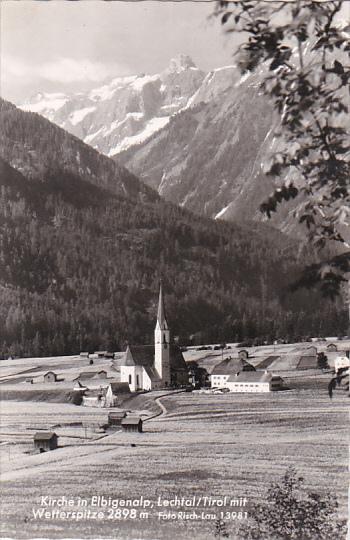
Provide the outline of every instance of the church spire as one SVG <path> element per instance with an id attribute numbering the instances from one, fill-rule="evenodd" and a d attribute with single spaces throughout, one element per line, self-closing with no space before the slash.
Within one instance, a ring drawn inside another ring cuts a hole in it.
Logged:
<path id="1" fill-rule="evenodd" d="M 165 314 L 164 302 L 163 297 L 162 282 L 160 282 L 159 297 L 158 307 L 157 318 L 157 326 L 159 325 L 160 329 L 167 330 L 168 326 L 166 321 Z"/>

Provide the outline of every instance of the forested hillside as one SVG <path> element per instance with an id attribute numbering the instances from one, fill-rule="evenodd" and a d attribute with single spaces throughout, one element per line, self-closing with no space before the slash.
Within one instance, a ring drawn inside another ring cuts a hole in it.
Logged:
<path id="1" fill-rule="evenodd" d="M 0 281 L 1 293 L 0 316 L 0 354 L 42 355 L 74 353 L 84 349 L 116 349 L 124 347 L 126 341 L 142 343 L 152 341 L 159 277 L 163 278 L 169 322 L 174 335 L 180 335 L 185 342 L 191 334 L 198 333 L 197 339 L 208 341 L 232 340 L 258 336 L 289 337 L 308 334 L 337 333 L 346 328 L 346 314 L 342 308 L 322 300 L 314 293 L 287 293 L 288 285 L 297 276 L 296 245 L 276 231 L 259 226 L 240 226 L 203 219 L 163 201 L 130 176 L 138 191 L 119 189 L 104 180 L 99 186 L 98 166 L 95 161 L 103 160 L 102 172 L 109 168 L 108 160 L 39 116 L 19 111 L 11 106 L 6 106 L 6 114 L 0 117 L 1 123 L 7 125 L 0 144 L 1 165 L 0 170 L 1 195 L 0 204 Z M 68 149 L 77 144 L 80 157 L 80 169 L 68 159 L 63 163 L 65 149 L 55 146 L 61 137 Z M 123 168 L 118 166 L 119 182 L 125 182 Z M 12 153 L 9 142 L 11 133 L 17 144 Z M 95 173 L 90 177 L 86 167 Z"/>

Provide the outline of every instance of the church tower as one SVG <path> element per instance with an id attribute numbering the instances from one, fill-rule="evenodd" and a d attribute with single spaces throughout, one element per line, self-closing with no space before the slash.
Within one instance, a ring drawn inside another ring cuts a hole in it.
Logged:
<path id="1" fill-rule="evenodd" d="M 164 302 L 163 298 L 162 283 L 160 286 L 158 307 L 157 320 L 154 334 L 155 336 L 155 358 L 154 362 L 155 368 L 165 387 L 166 386 L 170 386 L 171 379 L 170 378 L 170 334 L 165 315 Z"/>

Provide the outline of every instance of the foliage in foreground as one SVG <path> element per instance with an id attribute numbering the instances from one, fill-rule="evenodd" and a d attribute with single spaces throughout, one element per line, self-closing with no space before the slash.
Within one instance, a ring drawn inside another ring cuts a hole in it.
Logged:
<path id="1" fill-rule="evenodd" d="M 346 535 L 346 521 L 340 521 L 337 515 L 338 504 L 335 496 L 329 493 L 321 494 L 303 490 L 303 478 L 298 476 L 296 470 L 291 467 L 286 472 L 280 482 L 272 484 L 267 493 L 266 504 L 255 506 L 252 511 L 253 522 L 247 527 L 241 529 L 239 538 L 246 540 L 317 540 L 344 539 Z"/>
<path id="2" fill-rule="evenodd" d="M 350 208 L 350 148 L 349 118 L 350 46 L 349 21 L 344 20 L 345 0 L 330 0 L 324 3 L 317 0 L 274 1 L 248 0 L 217 1 L 217 14 L 229 32 L 240 33 L 242 42 L 238 49 L 238 63 L 243 73 L 260 70 L 261 86 L 274 108 L 279 119 L 279 126 L 274 132 L 275 141 L 269 165 L 265 173 L 276 179 L 276 191 L 261 205 L 261 210 L 269 217 L 276 211 L 281 203 L 297 197 L 299 202 L 295 212 L 295 220 L 307 227 L 309 240 L 319 249 L 334 245 L 334 250 L 340 249 L 342 256 L 328 259 L 324 264 L 307 269 L 307 276 L 312 285 L 320 283 L 323 293 L 333 296 L 339 293 L 350 269 L 350 254 L 348 241 Z"/>

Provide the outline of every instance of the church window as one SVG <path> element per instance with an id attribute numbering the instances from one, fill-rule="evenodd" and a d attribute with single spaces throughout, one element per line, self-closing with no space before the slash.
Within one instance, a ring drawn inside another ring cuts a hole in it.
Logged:
<path id="1" fill-rule="evenodd" d="M 137 387 L 141 386 L 140 385 L 139 380 L 139 375 L 136 376 Z"/>
<path id="2" fill-rule="evenodd" d="M 129 384 L 132 384 L 132 376 L 133 375 L 129 374 Z"/>

